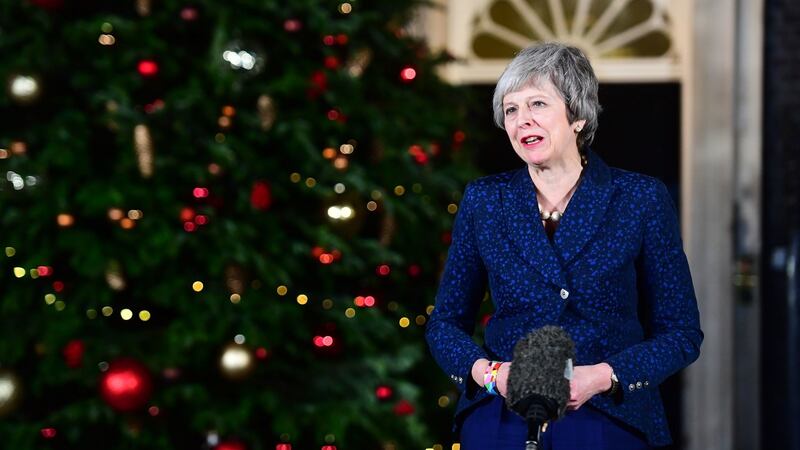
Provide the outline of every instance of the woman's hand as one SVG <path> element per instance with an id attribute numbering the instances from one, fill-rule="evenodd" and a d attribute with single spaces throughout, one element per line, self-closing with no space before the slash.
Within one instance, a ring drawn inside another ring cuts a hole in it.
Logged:
<path id="1" fill-rule="evenodd" d="M 496 378 L 497 388 L 498 393 L 503 397 L 506 397 L 507 391 L 507 385 L 509 373 L 512 363 L 510 362 L 504 362 L 500 367 Z"/>
<path id="2" fill-rule="evenodd" d="M 586 366 L 576 366 L 573 370 L 573 376 L 570 382 L 570 398 L 566 408 L 573 410 L 577 410 L 587 401 L 595 395 L 605 392 L 611 388 L 611 377 L 612 369 L 606 362 L 594 365 Z"/>

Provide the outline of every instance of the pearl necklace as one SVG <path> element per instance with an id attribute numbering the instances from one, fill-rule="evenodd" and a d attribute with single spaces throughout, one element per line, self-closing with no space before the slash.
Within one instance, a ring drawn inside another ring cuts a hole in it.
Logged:
<path id="1" fill-rule="evenodd" d="M 557 208 L 551 211 L 547 211 L 543 210 L 541 203 L 537 203 L 541 219 L 546 222 L 549 221 L 556 225 L 559 222 L 564 213 Z M 573 186 L 557 204 L 564 203 L 566 210 L 566 203 L 567 204 L 576 190 L 584 174 L 582 172 Z M 584 155 L 581 156 L 582 170 L 587 165 L 587 161 Z"/>

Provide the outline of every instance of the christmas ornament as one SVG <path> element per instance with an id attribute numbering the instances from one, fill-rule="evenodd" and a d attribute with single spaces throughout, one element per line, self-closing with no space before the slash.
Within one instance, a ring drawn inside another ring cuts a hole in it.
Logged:
<path id="1" fill-rule="evenodd" d="M 142 407 L 148 402 L 152 389 L 152 383 L 150 373 L 144 365 L 131 358 L 120 358 L 110 363 L 107 370 L 100 376 L 100 392 L 102 397 L 110 407 L 120 412 L 127 412 L 136 410 Z"/>
<path id="2" fill-rule="evenodd" d="M 57 430 L 55 428 L 49 427 L 47 428 L 42 428 L 40 431 L 41 436 L 46 439 L 51 439 L 55 438 L 57 434 Z"/>
<path id="3" fill-rule="evenodd" d="M 137 69 L 141 76 L 146 77 L 152 77 L 156 75 L 159 70 L 159 66 L 155 61 L 151 60 L 142 60 L 137 64 Z"/>
<path id="4" fill-rule="evenodd" d="M 417 74 L 416 69 L 410 66 L 405 66 L 407 67 L 402 68 L 400 72 L 400 78 L 403 82 L 408 83 L 412 82 L 416 78 Z"/>
<path id="5" fill-rule="evenodd" d="M 77 368 L 81 366 L 83 361 L 83 357 L 85 350 L 85 346 L 82 340 L 78 339 L 74 339 L 67 343 L 62 350 L 62 354 L 68 368 Z"/>
<path id="6" fill-rule="evenodd" d="M 139 170 L 142 177 L 147 178 L 151 177 L 153 174 L 153 143 L 149 128 L 143 124 L 135 125 L 134 132 L 134 141 L 137 160 Z"/>
<path id="7" fill-rule="evenodd" d="M 226 285 L 230 294 L 243 294 L 245 283 L 245 275 L 244 270 L 240 265 L 230 264 L 225 269 L 225 273 Z"/>
<path id="8" fill-rule="evenodd" d="M 250 201 L 253 208 L 259 210 L 268 210 L 272 202 L 271 190 L 269 184 L 265 181 L 258 181 L 253 184 L 251 191 Z"/>
<path id="9" fill-rule="evenodd" d="M 391 387 L 385 385 L 381 385 L 376 388 L 375 393 L 377 399 L 381 401 L 385 401 L 390 399 L 393 395 L 393 391 Z"/>
<path id="10" fill-rule="evenodd" d="M 151 11 L 151 0 L 136 0 L 136 10 L 139 15 L 143 17 L 150 15 Z"/>
<path id="11" fill-rule="evenodd" d="M 261 72 L 265 65 L 265 59 L 264 52 L 255 44 L 247 44 L 235 41 L 225 46 L 225 49 L 222 54 L 222 59 L 226 62 L 228 67 L 235 72 L 246 73 L 250 75 L 255 75 Z"/>
<path id="12" fill-rule="evenodd" d="M 288 32 L 293 33 L 299 31 L 302 27 L 302 22 L 296 19 L 288 19 L 284 21 L 284 29 Z"/>
<path id="13" fill-rule="evenodd" d="M 108 265 L 105 274 L 106 281 L 110 288 L 116 291 L 120 291 L 124 290 L 126 286 L 126 282 L 123 276 L 120 263 L 116 260 L 111 260 Z"/>
<path id="14" fill-rule="evenodd" d="M 396 403 L 393 409 L 394 414 L 398 416 L 407 416 L 413 414 L 415 410 L 412 404 L 406 400 L 401 400 L 397 403 Z"/>
<path id="15" fill-rule="evenodd" d="M 0 369 L 0 418 L 14 411 L 20 402 L 22 395 L 22 389 L 20 380 L 14 373 L 6 369 Z"/>
<path id="16" fill-rule="evenodd" d="M 320 70 L 312 73 L 310 77 L 310 86 L 307 93 L 309 98 L 314 99 L 318 97 L 322 94 L 327 90 L 327 77 L 325 73 Z"/>
<path id="17" fill-rule="evenodd" d="M 367 48 L 363 48 L 354 53 L 346 63 L 346 67 L 349 74 L 354 77 L 360 77 L 370 62 L 372 57 L 372 51 Z"/>
<path id="18" fill-rule="evenodd" d="M 270 96 L 266 95 L 260 95 L 257 101 L 257 109 L 260 121 L 261 128 L 266 131 L 269 131 L 273 125 L 276 118 L 276 110 L 274 102 Z"/>
<path id="19" fill-rule="evenodd" d="M 252 353 L 248 347 L 240 344 L 233 343 L 226 345 L 223 350 L 219 361 L 219 365 L 222 375 L 231 380 L 240 380 L 245 378 L 250 375 L 254 367 L 254 361 Z"/>
<path id="20" fill-rule="evenodd" d="M 199 17 L 199 13 L 197 9 L 193 7 L 188 6 L 183 8 L 180 12 L 180 16 L 182 20 L 189 22 L 195 21 Z"/>
<path id="21" fill-rule="evenodd" d="M 10 77 L 8 84 L 8 91 L 12 100 L 19 104 L 24 105 L 30 104 L 36 101 L 39 97 L 41 89 L 39 81 L 36 76 L 29 75 L 17 74 Z"/>
<path id="22" fill-rule="evenodd" d="M 242 443 L 238 441 L 224 441 L 215 446 L 213 450 L 246 450 L 247 447 Z"/>

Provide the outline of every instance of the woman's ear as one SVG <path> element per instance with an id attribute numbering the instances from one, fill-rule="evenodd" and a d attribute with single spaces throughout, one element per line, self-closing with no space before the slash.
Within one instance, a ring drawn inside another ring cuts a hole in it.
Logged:
<path id="1" fill-rule="evenodd" d="M 580 132 L 584 127 L 586 122 L 586 120 L 578 120 L 573 123 L 573 127 L 574 131 L 576 134 Z"/>

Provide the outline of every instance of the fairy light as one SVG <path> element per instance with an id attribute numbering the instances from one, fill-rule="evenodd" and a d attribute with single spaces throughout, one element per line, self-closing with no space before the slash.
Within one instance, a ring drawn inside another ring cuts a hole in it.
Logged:
<path id="1" fill-rule="evenodd" d="M 323 308 L 327 310 L 331 309 L 332 308 L 334 303 L 333 300 L 329 299 L 324 299 L 322 303 Z"/>
<path id="2" fill-rule="evenodd" d="M 101 314 L 102 312 L 103 316 L 108 317 L 112 315 L 113 313 L 113 308 L 110 306 L 105 306 L 101 309 Z"/>
<path id="3" fill-rule="evenodd" d="M 317 184 L 316 179 L 312 178 L 314 177 L 310 177 L 306 179 L 305 183 L 307 187 L 312 188 Z"/>
<path id="4" fill-rule="evenodd" d="M 458 207 L 456 204 L 452 203 L 448 205 L 447 208 L 448 213 L 453 214 L 457 213 Z"/>
<path id="5" fill-rule="evenodd" d="M 192 289 L 196 292 L 200 292 L 203 290 L 204 286 L 203 282 L 199 281 L 195 281 L 192 285 Z"/>
<path id="6" fill-rule="evenodd" d="M 13 257 L 16 253 L 16 249 L 12 247 L 5 247 L 5 253 L 7 257 Z"/>
<path id="7" fill-rule="evenodd" d="M 288 290 L 288 289 L 286 286 L 282 285 L 279 286 L 278 286 L 276 290 L 278 295 L 280 296 L 284 296 L 287 294 Z"/>
<path id="8" fill-rule="evenodd" d="M 20 267 L 14 267 L 13 272 L 14 274 L 17 278 L 21 278 L 25 276 L 26 272 L 26 271 L 24 268 Z"/>
<path id="9" fill-rule="evenodd" d="M 140 320 L 144 322 L 149 321 L 151 317 L 151 313 L 150 312 L 146 310 L 141 310 L 138 315 Z"/>
<path id="10" fill-rule="evenodd" d="M 301 294 L 296 297 L 296 299 L 297 303 L 301 305 L 306 305 L 308 302 L 308 298 L 305 294 Z"/>
<path id="11" fill-rule="evenodd" d="M 344 184 L 342 183 L 336 183 L 334 186 L 334 190 L 336 193 L 341 194 L 345 192 L 346 188 Z"/>
<path id="12" fill-rule="evenodd" d="M 432 314 L 432 313 L 434 309 L 434 305 L 428 305 L 426 308 L 426 314 L 428 315 Z"/>
<path id="13" fill-rule="evenodd" d="M 235 294 L 231 294 L 230 299 L 231 303 L 235 304 L 239 304 L 241 300 L 241 298 L 240 294 L 234 293 Z"/>
<path id="14" fill-rule="evenodd" d="M 74 217 L 70 214 L 64 213 L 62 213 L 57 215 L 57 222 L 59 226 L 64 227 L 69 227 L 73 225 L 74 223 Z"/>
<path id="15" fill-rule="evenodd" d="M 294 183 L 298 183 L 301 179 L 302 178 L 300 174 L 296 172 L 295 172 L 291 174 L 290 175 L 290 181 Z"/>
<path id="16" fill-rule="evenodd" d="M 353 153 L 354 151 L 354 146 L 350 144 L 344 144 L 340 145 L 339 150 L 342 154 L 348 155 Z"/>
<path id="17" fill-rule="evenodd" d="M 44 296 L 45 302 L 46 304 L 51 305 L 56 302 L 56 297 L 54 294 L 50 293 Z"/>
<path id="18" fill-rule="evenodd" d="M 420 326 L 424 325 L 425 324 L 427 319 L 422 315 L 417 315 L 415 319 L 415 323 Z"/>
<path id="19" fill-rule="evenodd" d="M 410 324 L 410 320 L 406 317 L 402 317 L 399 321 L 399 323 L 400 327 L 405 328 L 407 328 Z"/>
<path id="20" fill-rule="evenodd" d="M 332 159 L 336 157 L 337 153 L 335 149 L 330 147 L 326 147 L 322 152 L 322 156 L 326 159 Z"/>
<path id="21" fill-rule="evenodd" d="M 66 308 L 66 304 L 64 301 L 58 300 L 57 300 L 54 305 L 56 311 L 62 311 Z"/>
<path id="22" fill-rule="evenodd" d="M 340 13 L 346 15 L 352 12 L 352 6 L 349 2 L 344 2 L 339 5 L 338 9 Z"/>
<path id="23" fill-rule="evenodd" d="M 124 216 L 124 213 L 122 209 L 118 208 L 110 208 L 108 211 L 108 215 L 109 219 L 113 221 L 117 221 L 121 220 Z"/>
<path id="24" fill-rule="evenodd" d="M 352 318 L 355 316 L 356 312 L 354 308 L 350 307 L 346 309 L 344 315 L 348 318 Z"/>
<path id="25" fill-rule="evenodd" d="M 95 309 L 91 308 L 86 311 L 86 316 L 91 320 L 95 319 L 96 318 L 98 313 L 97 312 Z"/>
<path id="26" fill-rule="evenodd" d="M 405 191 L 405 188 L 401 185 L 397 185 L 399 186 L 395 186 L 394 191 L 395 195 L 400 196 L 404 195 Z"/>
<path id="27" fill-rule="evenodd" d="M 369 201 L 366 206 L 367 209 L 372 212 L 376 210 L 377 210 L 377 203 L 374 201 Z"/>
<path id="28" fill-rule="evenodd" d="M 126 308 L 122 310 L 121 309 L 120 314 L 121 318 L 126 321 L 130 320 L 133 316 L 133 312 L 130 309 Z"/>
<path id="29" fill-rule="evenodd" d="M 234 342 L 237 344 L 241 345 L 245 343 L 246 341 L 246 339 L 244 335 L 242 334 L 238 334 L 234 336 Z"/>

